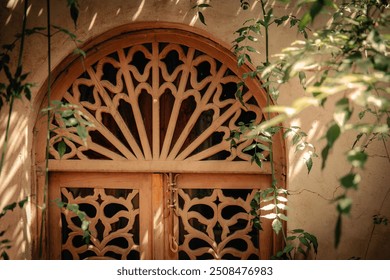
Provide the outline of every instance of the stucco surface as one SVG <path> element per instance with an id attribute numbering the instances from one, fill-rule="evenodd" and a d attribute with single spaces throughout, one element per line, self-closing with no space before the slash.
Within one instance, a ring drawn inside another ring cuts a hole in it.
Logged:
<path id="1" fill-rule="evenodd" d="M 369 149 L 370 159 L 365 169 L 360 189 L 352 195 L 354 202 L 350 217 L 344 220 L 341 244 L 338 249 L 334 249 L 334 228 L 336 221 L 335 205 L 330 201 L 339 194 L 338 178 L 347 172 L 348 166 L 344 159 L 344 151 L 352 145 L 354 139 L 347 135 L 338 141 L 324 170 L 320 170 L 320 159 L 315 160 L 312 172 L 308 176 L 302 155 L 293 153 L 295 148 L 288 149 L 288 187 L 292 194 L 289 198 L 288 229 L 303 228 L 317 236 L 319 243 L 318 259 L 348 259 L 354 257 L 373 259 L 390 259 L 390 226 L 376 226 L 370 245 L 367 251 L 368 242 L 373 228 L 372 217 L 382 207 L 382 214 L 390 217 L 390 196 L 385 197 L 390 182 L 389 159 L 384 157 L 385 153 L 383 143 L 377 142 Z M 124 24 L 146 21 L 159 21 L 180 23 L 202 29 L 228 46 L 235 38 L 234 31 L 241 27 L 246 19 L 256 17 L 260 12 L 259 7 L 255 6 L 245 12 L 239 8 L 239 0 L 212 1 L 212 7 L 204 11 L 207 26 L 200 23 L 192 7 L 196 1 L 182 0 L 118 0 L 112 1 L 80 0 L 80 14 L 77 29 L 73 24 L 65 1 L 52 1 L 52 24 L 65 27 L 76 34 L 81 41 L 87 41 L 102 33 Z M 24 72 L 30 72 L 29 78 L 34 84 L 32 102 L 24 99 L 16 101 L 11 121 L 11 131 L 4 169 L 0 178 L 0 209 L 11 202 L 22 199 L 27 195 L 35 195 L 32 146 L 34 139 L 34 124 L 40 116 L 39 110 L 43 96 L 37 95 L 47 78 L 47 52 L 45 36 L 37 34 L 27 38 L 23 61 Z M 29 204 L 26 208 L 9 213 L 1 223 L 1 229 L 7 229 L 7 237 L 13 242 L 10 257 L 14 259 L 31 259 L 32 239 L 30 229 L 32 219 L 29 213 L 33 205 Z M 289 122 L 300 126 L 308 133 L 310 141 L 320 150 L 325 143 L 320 136 L 331 117 L 329 107 L 322 110 L 310 108 Z M 12 42 L 14 35 L 21 30 L 23 2 L 18 0 L 7 8 L 7 1 L 2 1 L 0 8 L 0 44 Z M 52 61 L 53 69 L 66 57 L 71 53 L 76 45 L 63 34 L 55 34 L 52 39 Z M 277 53 L 300 35 L 286 26 L 271 30 L 270 52 Z M 28 28 L 46 25 L 46 14 L 45 1 L 30 1 L 28 16 Z M 296 81 L 283 86 L 279 104 L 288 104 L 295 98 L 304 94 Z M 0 131 L 4 132 L 7 118 L 7 108 L 3 107 L 0 113 Z M 275 13 L 280 15 L 292 12 L 276 5 Z M 261 41 L 258 46 L 260 53 L 257 62 L 264 58 L 264 48 Z M 5 141 L 1 132 L 0 145 Z M 13 55 L 14 60 L 17 55 L 16 50 Z"/>

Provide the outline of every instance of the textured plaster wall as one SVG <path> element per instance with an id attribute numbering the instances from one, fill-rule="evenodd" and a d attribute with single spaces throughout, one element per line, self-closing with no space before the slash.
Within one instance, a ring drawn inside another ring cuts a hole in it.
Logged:
<path id="1" fill-rule="evenodd" d="M 344 151 L 351 146 L 353 139 L 347 136 L 339 140 L 324 171 L 319 170 L 320 160 L 315 160 L 315 166 L 308 177 L 301 155 L 294 154 L 294 149 L 288 149 L 289 170 L 288 175 L 288 186 L 291 191 L 288 229 L 303 228 L 317 236 L 320 244 L 317 259 L 347 259 L 353 257 L 365 257 L 368 241 L 373 228 L 372 215 L 377 214 L 383 202 L 382 214 L 390 217 L 390 196 L 384 201 L 389 186 L 390 177 L 388 159 L 382 157 L 385 153 L 382 143 L 376 143 L 369 152 L 372 156 L 366 168 L 360 190 L 353 196 L 354 203 L 350 219 L 345 219 L 341 246 L 337 250 L 333 248 L 333 237 L 336 218 L 335 205 L 330 202 L 339 192 L 337 179 L 346 172 L 347 165 L 343 158 Z M 242 11 L 237 0 L 220 1 L 215 0 L 211 3 L 213 7 L 204 11 L 207 26 L 202 25 L 191 8 L 197 1 L 189 0 L 118 0 L 112 1 L 80 0 L 80 14 L 77 29 L 75 29 L 64 0 L 54 0 L 52 4 L 52 24 L 62 26 L 77 34 L 79 39 L 86 41 L 104 32 L 121 25 L 133 22 L 156 21 L 177 22 L 203 29 L 229 45 L 234 38 L 233 32 L 239 28 L 246 19 L 256 17 L 260 12 L 258 4 L 253 6 L 247 11 Z M 40 34 L 27 38 L 23 60 L 24 72 L 30 72 L 30 80 L 35 83 L 32 102 L 17 99 L 11 121 L 11 132 L 4 169 L 0 178 L 0 209 L 11 202 L 22 199 L 27 195 L 34 195 L 34 180 L 32 147 L 34 122 L 39 115 L 39 107 L 42 100 L 37 94 L 47 78 L 47 61 L 46 38 Z M 32 221 L 30 210 L 35 206 L 30 204 L 25 209 L 9 213 L 6 218 L 1 220 L 0 229 L 7 229 L 7 236 L 13 243 L 13 247 L 9 252 L 11 259 L 31 259 L 32 239 L 30 229 Z M 21 31 L 23 1 L 0 1 L 0 44 L 12 42 L 14 34 Z M 302 115 L 291 122 L 302 127 L 309 135 L 309 139 L 320 150 L 324 143 L 319 138 L 331 116 L 328 109 L 323 110 L 308 109 Z M 379 226 L 375 229 L 367 255 L 368 259 L 390 259 L 390 227 Z M 52 62 L 53 68 L 72 52 L 75 44 L 62 34 L 56 34 L 52 41 Z M 270 52 L 276 53 L 299 37 L 295 31 L 285 27 L 271 30 Z M 29 0 L 28 27 L 45 26 L 46 22 L 45 0 Z M 295 98 L 303 94 L 299 85 L 292 82 L 284 87 L 278 103 L 287 104 Z M 4 132 L 7 116 L 7 108 L 3 107 L 0 113 L 0 131 Z M 280 15 L 294 11 L 275 5 L 275 14 Z M 264 48 L 260 43 L 260 55 L 258 61 L 263 58 Z M 4 133 L 0 134 L 0 145 L 4 142 Z M 16 50 L 12 59 L 16 59 Z"/>

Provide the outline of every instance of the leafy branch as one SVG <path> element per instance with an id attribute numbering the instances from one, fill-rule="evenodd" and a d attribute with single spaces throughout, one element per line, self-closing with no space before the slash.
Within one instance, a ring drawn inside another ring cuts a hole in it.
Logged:
<path id="1" fill-rule="evenodd" d="M 331 24 L 313 33 L 312 37 L 297 41 L 277 55 L 275 61 L 257 70 L 262 70 L 261 77 L 266 80 L 272 77 L 279 86 L 295 78 L 299 78 L 304 90 L 311 95 L 295 99 L 291 106 L 270 106 L 267 111 L 280 114 L 254 127 L 250 135 L 256 135 L 267 129 L 275 126 L 301 112 L 308 107 L 324 107 L 330 97 L 336 98 L 333 120 L 329 123 L 323 138 L 326 142 L 321 152 L 323 170 L 326 166 L 329 154 L 341 136 L 347 132 L 355 132 L 357 136 L 352 148 L 346 151 L 346 158 L 351 166 L 350 170 L 338 180 L 344 191 L 342 195 L 336 198 L 338 217 L 335 230 L 335 246 L 337 247 L 340 241 L 342 224 L 342 217 L 350 213 L 352 205 L 352 200 L 348 195 L 349 191 L 358 189 L 361 178 L 359 171 L 364 170 L 368 157 L 366 149 L 375 139 L 384 142 L 390 137 L 389 130 L 390 119 L 389 114 L 390 101 L 388 97 L 390 79 L 389 70 L 390 60 L 389 56 L 390 45 L 387 31 L 390 23 L 389 6 L 385 3 L 374 1 L 357 1 L 345 2 L 338 7 L 331 1 L 315 1 L 298 25 L 302 28 L 309 24 L 325 7 L 335 9 L 331 16 Z"/>
<path id="2" fill-rule="evenodd" d="M 204 15 L 202 11 L 205 8 L 213 7 L 209 4 L 205 3 L 202 3 L 198 4 L 198 3 L 195 5 L 190 9 L 195 10 L 196 10 L 197 15 L 202 24 L 207 25 L 205 19 Z"/>
<path id="3" fill-rule="evenodd" d="M 0 233 L 0 259 L 6 260 L 10 259 L 6 251 L 7 250 L 11 248 L 11 242 L 9 239 L 5 239 L 2 237 L 6 234 L 6 230 L 1 230 Z M 15 202 L 5 206 L 1 212 L 0 213 L 0 219 L 8 213 L 6 212 L 13 211 L 18 206 L 21 210 L 28 201 L 28 197 L 18 202 Z"/>
<path id="4" fill-rule="evenodd" d="M 73 213 L 73 214 L 77 216 L 81 224 L 80 229 L 82 230 L 83 234 L 83 238 L 86 244 L 89 244 L 91 237 L 91 232 L 89 228 L 90 224 L 90 222 L 87 215 L 84 211 L 81 211 L 79 206 L 78 204 L 74 204 L 61 201 L 62 200 L 56 199 L 55 202 L 59 208 L 65 209 L 63 210 L 65 211 L 69 211 Z"/>

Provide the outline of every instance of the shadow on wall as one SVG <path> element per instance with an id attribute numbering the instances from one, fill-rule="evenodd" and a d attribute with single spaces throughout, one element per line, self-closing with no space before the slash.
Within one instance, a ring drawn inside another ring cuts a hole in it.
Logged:
<path id="1" fill-rule="evenodd" d="M 28 125 L 27 127 L 28 120 L 26 107 L 27 101 L 18 100 L 15 105 L 10 124 L 10 135 L 2 171 L 0 175 L 0 209 L 2 210 L 6 205 L 23 200 L 31 194 L 30 183 L 31 182 L 29 177 L 30 173 L 29 167 L 31 167 L 30 154 L 27 148 Z M 0 231 L 7 231 L 2 240 L 8 239 L 12 248 L 6 251 L 11 259 L 22 259 L 29 258 L 30 245 L 31 239 L 30 229 L 31 221 L 31 205 L 25 205 L 22 210 L 18 207 L 1 218 Z M 5 131 L 6 118 L 7 109 L 3 107 L 0 115 L 1 132 Z M 1 147 L 3 147 L 5 135 L 2 133 L 0 140 Z"/>
<path id="2" fill-rule="evenodd" d="M 65 0 L 61 1 L 52 1 L 53 9 L 52 17 L 53 23 L 61 25 L 78 34 L 81 39 L 87 39 L 113 27 L 133 21 L 140 21 L 144 20 L 153 21 L 179 21 L 192 26 L 199 23 L 197 11 L 190 8 L 197 2 L 193 0 L 140 0 L 134 1 L 122 0 L 112 1 L 108 6 L 106 1 L 88 1 L 94 5 L 85 6 L 80 0 L 80 13 L 78 25 L 75 31 Z M 10 203 L 31 195 L 31 167 L 33 163 L 31 157 L 32 127 L 29 118 L 40 114 L 32 111 L 27 100 L 17 100 L 15 110 L 12 115 L 11 124 L 11 131 L 4 168 L 0 177 L 0 209 Z M 7 233 L 6 237 L 13 241 L 9 256 L 14 259 L 28 258 L 31 250 L 31 236 L 30 229 L 33 219 L 30 215 L 33 206 L 29 205 L 23 211 L 17 210 L 9 213 L 1 223 L 0 231 L 6 229 Z M 14 39 L 14 35 L 20 32 L 23 6 L 23 1 L 19 0 L 2 1 L 0 13 L 0 45 L 8 43 Z M 43 57 L 46 63 L 46 47 L 33 43 L 36 37 L 32 36 L 28 40 L 29 54 L 35 55 L 30 57 L 24 57 L 30 61 L 30 69 L 25 69 L 33 74 L 42 70 L 40 74 L 41 80 L 37 81 L 40 86 L 46 77 L 46 68 L 41 65 L 35 65 L 34 57 Z M 28 13 L 29 18 L 28 29 L 37 26 L 45 26 L 46 21 L 44 1 L 32 0 L 28 7 Z M 289 152 L 288 157 L 294 159 L 289 171 L 289 181 L 294 183 L 296 178 L 304 179 L 305 168 L 304 154 L 295 155 L 293 148 Z M 61 61 L 61 55 L 68 55 L 75 46 L 64 33 L 53 36 L 55 46 L 52 50 L 58 52 L 57 59 Z M 318 120 L 309 120 L 305 118 L 295 120 L 296 126 L 310 127 L 308 141 L 316 142 L 319 136 L 324 128 Z M 0 146 L 4 144 L 4 134 L 7 115 L 6 105 L 0 111 Z M 368 213 L 377 210 L 374 204 L 377 199 L 372 197 L 379 194 L 368 194 L 366 202 L 362 200 L 362 204 L 367 203 L 370 207 L 360 207 Z M 380 245 L 389 241 L 381 240 L 388 230 L 381 229 L 380 234 L 370 251 L 382 250 Z M 323 184 L 325 175 L 319 172 L 312 181 L 316 180 Z M 306 199 L 315 205 L 316 196 Z M 236 16 L 241 12 L 237 3 L 237 9 L 233 7 Z M 371 228 L 364 230 L 364 237 L 368 236 Z M 350 236 L 358 234 L 353 230 L 349 229 Z M 333 228 L 330 228 L 324 235 L 328 233 L 333 234 Z M 313 187 L 318 193 L 322 186 Z M 33 96 L 39 90 L 38 85 L 34 90 Z M 365 224 L 370 223 L 369 214 Z M 293 188 L 298 188 L 301 186 L 289 185 Z M 328 187 L 334 190 L 337 186 Z M 331 241 L 331 237 L 323 236 Z M 370 182 L 376 182 L 374 177 Z M 327 215 L 324 219 L 330 219 Z M 1 81 L 5 77 L 0 77 Z"/>

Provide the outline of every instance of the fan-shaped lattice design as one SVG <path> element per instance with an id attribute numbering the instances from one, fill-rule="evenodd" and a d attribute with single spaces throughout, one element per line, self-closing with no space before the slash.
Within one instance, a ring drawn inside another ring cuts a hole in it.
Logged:
<path id="1" fill-rule="evenodd" d="M 226 139 L 230 136 L 231 130 L 236 129 L 239 122 L 247 122 L 253 120 L 259 123 L 263 116 L 253 92 L 247 89 L 243 95 L 245 106 L 235 99 L 236 84 L 239 80 L 236 74 L 222 62 L 190 46 L 174 43 L 152 42 L 121 48 L 91 63 L 66 91 L 63 96 L 64 101 L 77 105 L 79 109 L 94 125 L 89 131 L 88 146 L 84 146 L 82 141 L 77 135 L 76 130 L 63 129 L 62 119 L 57 115 L 52 121 L 51 156 L 55 159 L 61 158 L 55 148 L 58 141 L 63 138 L 67 146 L 66 152 L 62 159 L 142 160 L 200 161 L 207 160 L 246 161 L 251 156 L 241 151 L 248 145 L 250 140 L 241 140 L 237 148 L 231 149 L 230 144 Z"/>

